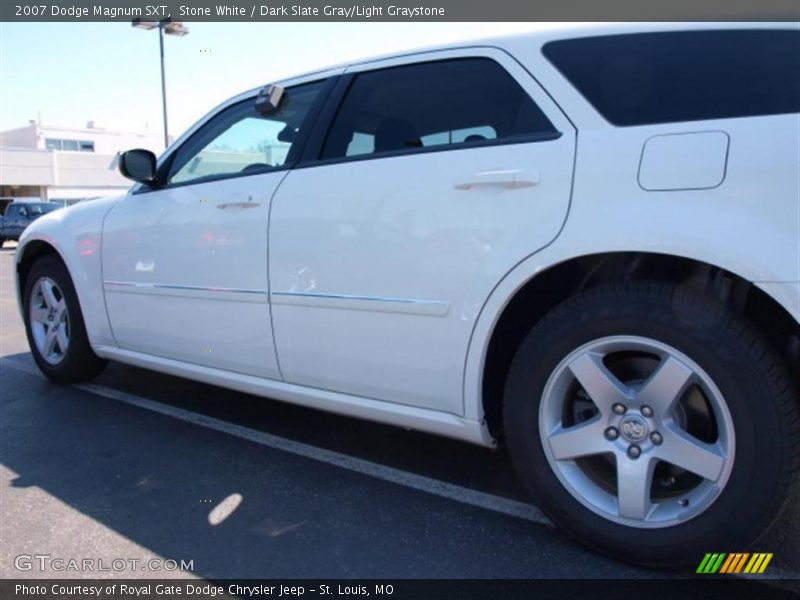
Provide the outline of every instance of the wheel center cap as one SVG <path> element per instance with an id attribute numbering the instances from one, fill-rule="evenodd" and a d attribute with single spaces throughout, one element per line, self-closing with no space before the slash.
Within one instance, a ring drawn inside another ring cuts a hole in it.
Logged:
<path id="1" fill-rule="evenodd" d="M 648 426 L 645 420 L 637 415 L 627 415 L 620 423 L 620 430 L 623 438 L 631 442 L 641 442 L 648 436 Z"/>

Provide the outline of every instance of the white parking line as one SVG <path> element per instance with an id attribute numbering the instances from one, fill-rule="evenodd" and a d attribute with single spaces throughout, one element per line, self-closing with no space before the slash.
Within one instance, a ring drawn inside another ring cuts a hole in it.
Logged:
<path id="1" fill-rule="evenodd" d="M 196 425 L 238 437 L 258 444 L 406 487 L 498 513 L 540 524 L 552 526 L 551 521 L 532 505 L 401 470 L 388 466 L 291 440 L 162 403 L 95 384 L 79 384 L 73 386 L 86 392 L 155 412 Z M 7 358 L 0 358 L 0 365 L 33 375 L 44 377 L 36 368 Z"/>

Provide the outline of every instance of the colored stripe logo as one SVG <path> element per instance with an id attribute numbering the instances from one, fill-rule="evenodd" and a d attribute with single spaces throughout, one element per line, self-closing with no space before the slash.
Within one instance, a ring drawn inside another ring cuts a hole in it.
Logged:
<path id="1" fill-rule="evenodd" d="M 737 574 L 741 573 L 754 574 L 759 574 L 764 573 L 773 556 L 773 553 L 706 553 L 696 571 L 699 574 Z"/>

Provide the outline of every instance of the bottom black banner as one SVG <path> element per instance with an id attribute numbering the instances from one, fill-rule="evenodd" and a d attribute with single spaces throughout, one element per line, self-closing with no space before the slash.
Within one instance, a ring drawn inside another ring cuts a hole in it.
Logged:
<path id="1" fill-rule="evenodd" d="M 542 599 L 577 600 L 634 595 L 652 600 L 682 598 L 700 598 L 710 600 L 798 598 L 798 581 L 728 579 L 710 576 L 687 579 L 662 579 L 640 580 L 619 579 L 587 580 L 583 579 L 567 580 L 550 579 L 534 580 L 279 580 L 162 580 L 82 579 L 0 580 L 0 597 L 4 600 L 235 600 L 260 600 L 308 598 L 373 598 L 397 600 L 438 599 Z"/>

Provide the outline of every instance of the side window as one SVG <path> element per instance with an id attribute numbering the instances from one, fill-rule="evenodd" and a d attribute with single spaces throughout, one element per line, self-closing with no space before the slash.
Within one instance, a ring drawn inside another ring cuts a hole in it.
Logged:
<path id="1" fill-rule="evenodd" d="M 521 141 L 539 135 L 549 139 L 558 135 L 553 125 L 511 75 L 494 60 L 483 58 L 446 60 L 395 67 L 363 73 L 356 76 L 341 106 L 324 145 L 321 158 L 332 159 L 446 146 L 456 148 L 488 141 Z"/>
<path id="2" fill-rule="evenodd" d="M 626 34 L 559 40 L 543 45 L 543 54 L 607 121 L 617 126 L 627 126 L 793 113 L 800 110 L 800 30 L 753 30 L 683 31 Z"/>
<path id="3" fill-rule="evenodd" d="M 166 180 L 166 184 L 178 184 L 235 175 L 244 175 L 278 169 L 288 162 L 293 146 L 316 98 L 325 82 L 316 82 L 287 89 L 281 108 L 275 113 L 265 116 L 256 110 L 254 97 L 236 104 L 218 114 L 177 150 Z"/>

